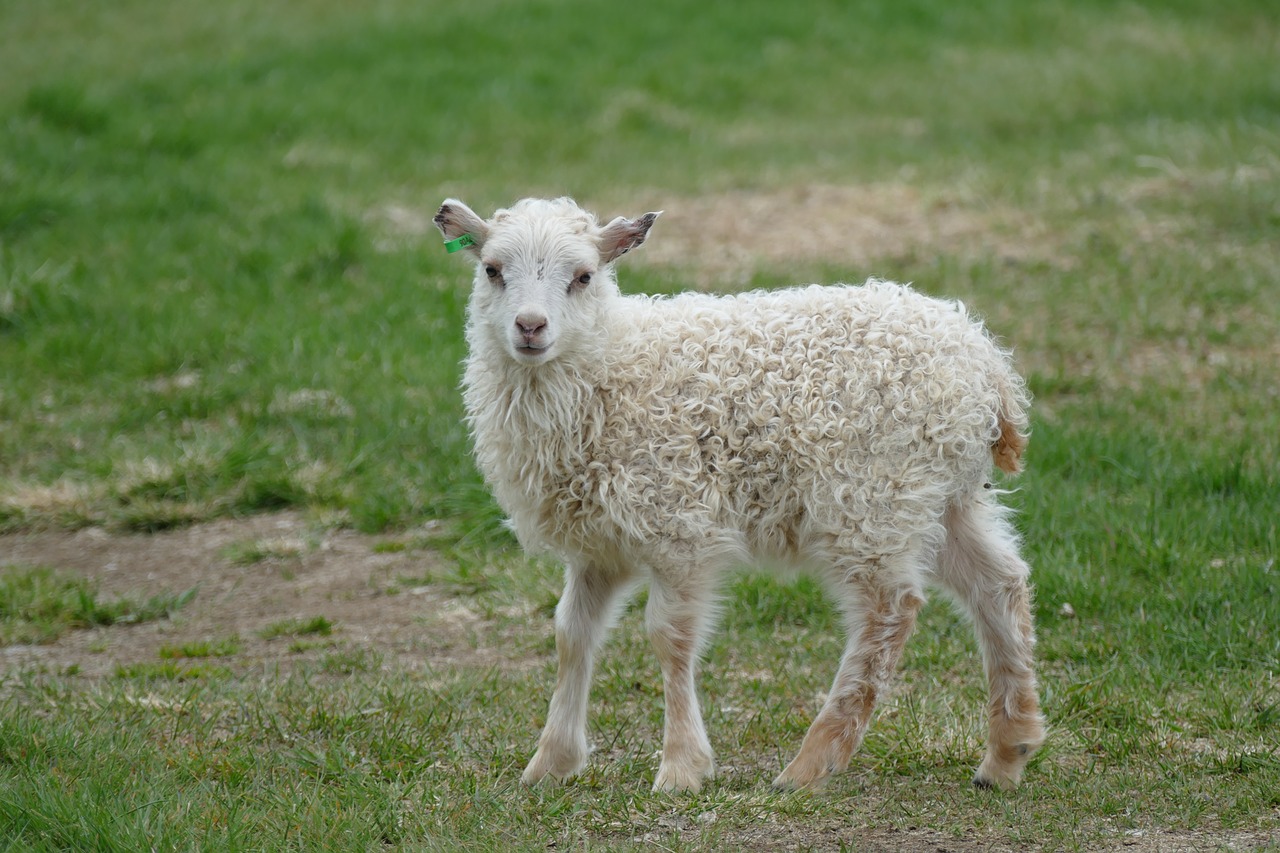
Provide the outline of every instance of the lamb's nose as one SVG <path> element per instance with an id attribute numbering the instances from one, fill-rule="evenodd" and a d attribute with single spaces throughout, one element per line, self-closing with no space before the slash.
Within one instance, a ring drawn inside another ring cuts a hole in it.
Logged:
<path id="1" fill-rule="evenodd" d="M 547 318 L 540 314 L 522 313 L 515 318 L 515 324 L 521 333 L 527 338 L 531 338 L 546 327 L 547 323 Z"/>

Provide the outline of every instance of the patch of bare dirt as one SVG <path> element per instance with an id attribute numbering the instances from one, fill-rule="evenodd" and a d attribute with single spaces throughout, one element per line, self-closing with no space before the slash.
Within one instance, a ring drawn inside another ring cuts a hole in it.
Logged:
<path id="1" fill-rule="evenodd" d="M 389 663 L 411 668 L 465 663 L 488 667 L 519 666 L 507 650 L 473 646 L 466 638 L 483 620 L 463 603 L 432 586 L 411 581 L 427 574 L 438 559 L 430 550 L 385 551 L 377 546 L 386 539 L 345 530 L 317 530 L 296 512 L 210 522 L 152 535 L 111 533 L 97 528 L 0 536 L 0 565 L 40 566 L 93 579 L 103 599 L 126 597 L 136 600 L 196 588 L 196 598 L 167 620 L 68 632 L 52 644 L 0 647 L 0 674 L 34 666 L 57 672 L 75 664 L 85 676 L 109 675 L 119 666 L 158 661 L 161 648 L 239 637 L 240 653 L 217 662 L 244 669 L 257 665 L 289 667 L 306 656 L 289 651 L 290 638 L 263 639 L 258 632 L 280 621 L 322 616 L 334 623 L 334 646 L 375 651 Z M 248 546 L 273 555 L 245 565 L 234 557 Z"/>
<path id="2" fill-rule="evenodd" d="M 991 255 L 1004 259 L 1025 260 L 1050 254 L 1045 228 L 1018 211 L 1002 209 L 958 194 L 929 194 L 907 184 L 885 183 L 861 185 L 810 184 L 765 191 L 745 190 L 679 199 L 640 199 L 664 208 L 660 234 L 637 255 L 640 263 L 689 269 L 699 285 L 744 283 L 754 271 L 798 264 L 828 264 L 863 268 L 868 276 L 877 272 L 867 266 L 876 261 L 917 252 L 944 252 L 974 257 Z"/>

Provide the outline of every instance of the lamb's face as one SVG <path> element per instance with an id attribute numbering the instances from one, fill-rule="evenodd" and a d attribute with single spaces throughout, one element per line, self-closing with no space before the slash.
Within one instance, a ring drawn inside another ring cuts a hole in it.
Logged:
<path id="1" fill-rule="evenodd" d="M 575 222 L 556 217 L 535 218 L 519 215 L 496 218 L 482 248 L 474 282 L 473 320 L 484 325 L 493 344 L 503 347 L 511 357 L 522 364 L 535 365 L 578 350 L 600 329 L 599 315 L 603 296 L 614 290 L 610 271 L 605 268 L 592 230 L 581 220 Z"/>
<path id="2" fill-rule="evenodd" d="M 602 227 L 570 199 L 543 200 L 525 199 L 484 222 L 461 202 L 447 200 L 435 217 L 435 223 L 456 246 L 466 249 L 477 262 L 470 318 L 473 328 L 483 334 L 487 345 L 519 363 L 534 366 L 583 352 L 589 357 L 599 349 L 590 344 L 604 333 L 603 311 L 617 291 L 611 264 L 620 256 L 643 242 L 658 213 L 651 213 L 632 221 L 621 217 Z"/>

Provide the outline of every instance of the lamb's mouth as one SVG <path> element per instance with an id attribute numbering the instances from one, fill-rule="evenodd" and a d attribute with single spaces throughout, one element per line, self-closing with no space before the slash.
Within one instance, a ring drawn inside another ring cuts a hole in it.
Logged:
<path id="1" fill-rule="evenodd" d="M 534 363 L 545 359 L 552 347 L 552 343 L 547 343 L 543 344 L 519 344 L 514 346 L 514 350 L 519 360 L 526 363 Z"/>

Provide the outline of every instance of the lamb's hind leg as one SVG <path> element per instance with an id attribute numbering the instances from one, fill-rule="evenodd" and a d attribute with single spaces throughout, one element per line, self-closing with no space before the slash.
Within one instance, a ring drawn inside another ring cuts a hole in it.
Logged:
<path id="1" fill-rule="evenodd" d="M 568 567 L 564 592 L 556 609 L 556 643 L 559 667 L 557 683 L 536 752 L 523 773 L 522 781 L 530 785 L 548 776 L 561 779 L 576 775 L 585 764 L 589 750 L 586 727 L 587 705 L 594 657 L 612 621 L 621 592 L 627 587 L 631 577 L 628 572 L 604 570 L 590 566 L 583 569 Z"/>
<path id="2" fill-rule="evenodd" d="M 857 575 L 839 591 L 848 629 L 846 650 L 827 700 L 806 734 L 799 752 L 772 784 L 781 788 L 808 788 L 820 786 L 833 773 L 843 770 L 862 741 L 878 699 L 891 685 L 906 642 L 914 628 L 917 614 L 924 601 L 918 585 L 876 573 Z"/>
<path id="3" fill-rule="evenodd" d="M 1018 785 L 1024 766 L 1045 738 L 1033 666 L 1034 636 L 1027 565 L 1019 555 L 1016 535 L 1006 519 L 1004 510 L 980 497 L 963 506 L 951 508 L 946 515 L 947 539 L 939 560 L 939 579 L 972 614 L 990 688 L 988 750 L 972 781 L 979 787 L 1011 788 Z"/>

